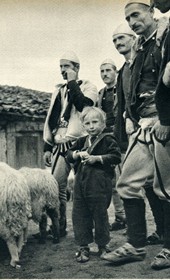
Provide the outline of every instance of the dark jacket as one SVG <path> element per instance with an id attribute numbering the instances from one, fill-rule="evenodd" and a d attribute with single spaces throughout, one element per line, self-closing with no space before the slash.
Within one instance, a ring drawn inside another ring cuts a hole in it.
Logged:
<path id="1" fill-rule="evenodd" d="M 139 39 L 143 39 L 141 38 L 138 39 L 139 43 L 136 52 L 136 56 L 132 65 L 131 86 L 131 107 L 130 107 L 133 120 L 137 122 L 139 121 L 140 117 L 149 117 L 157 114 L 156 108 L 154 106 L 155 102 L 154 100 L 154 96 L 156 88 L 159 75 L 160 66 L 162 57 L 161 56 L 161 49 L 157 46 L 156 41 L 156 33 L 150 39 L 143 43 L 141 43 Z M 142 98 L 138 95 L 142 93 L 148 93 L 147 97 Z"/>
<path id="2" fill-rule="evenodd" d="M 114 176 L 113 167 L 121 162 L 121 157 L 120 148 L 119 148 L 116 140 L 112 133 L 104 132 L 107 130 L 104 130 L 102 134 L 101 133 L 89 148 L 89 142 L 88 140 L 89 136 L 85 136 L 78 139 L 73 145 L 70 149 L 67 154 L 67 160 L 73 163 L 75 162 L 75 170 L 78 172 L 82 167 L 83 165 L 83 169 L 85 173 L 87 169 L 93 170 L 92 173 L 90 172 L 92 171 L 86 172 L 92 174 L 93 174 L 95 169 L 100 170 L 112 178 Z M 72 158 L 73 151 L 77 151 L 75 150 L 81 151 L 85 151 L 85 150 L 91 155 L 100 155 L 102 158 L 103 163 L 98 162 L 93 165 L 86 164 L 82 163 L 80 158 L 76 161 L 74 161 L 73 156 Z"/>
<path id="3" fill-rule="evenodd" d="M 125 98 L 123 90 L 122 80 L 122 76 L 123 70 L 125 63 L 120 70 L 117 78 L 117 98 L 118 102 L 117 106 L 118 108 L 117 115 L 115 121 L 115 130 L 114 130 L 116 138 L 118 139 L 118 142 L 120 147 L 123 152 L 126 151 L 128 143 L 128 141 L 125 126 L 125 119 L 123 118 L 123 114 L 125 111 Z"/>
<path id="4" fill-rule="evenodd" d="M 162 125 L 165 125 L 170 126 L 170 88 L 168 88 L 163 84 L 162 77 L 163 76 L 166 65 L 170 60 L 170 29 L 166 31 L 166 35 L 163 46 L 164 50 L 163 54 L 163 58 L 160 70 L 160 75 L 155 98 L 156 105 L 158 112 L 159 118 Z"/>
<path id="5" fill-rule="evenodd" d="M 116 86 L 112 87 L 114 88 L 108 89 L 106 87 L 102 88 L 99 92 L 99 99 L 97 103 L 97 107 L 101 108 L 106 114 L 106 126 L 109 127 L 114 125 L 115 123 L 115 118 L 117 114 L 117 99 Z"/>

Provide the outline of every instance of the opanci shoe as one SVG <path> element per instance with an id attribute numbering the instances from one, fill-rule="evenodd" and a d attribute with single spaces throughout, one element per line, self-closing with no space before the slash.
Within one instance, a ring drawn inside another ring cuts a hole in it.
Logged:
<path id="1" fill-rule="evenodd" d="M 102 259 L 105 260 L 106 260 L 115 264 L 119 264 L 131 262 L 140 261 L 144 260 L 145 256 L 146 256 L 146 252 L 145 248 L 137 248 L 133 247 L 130 243 L 125 243 L 125 244 L 117 249 L 110 253 L 105 254 Z"/>
<path id="2" fill-rule="evenodd" d="M 169 268 L 170 266 L 170 250 L 165 248 L 164 247 L 161 251 L 161 252 L 158 253 L 157 256 L 156 255 L 152 263 L 151 262 L 151 266 L 152 268 L 157 270 Z"/>

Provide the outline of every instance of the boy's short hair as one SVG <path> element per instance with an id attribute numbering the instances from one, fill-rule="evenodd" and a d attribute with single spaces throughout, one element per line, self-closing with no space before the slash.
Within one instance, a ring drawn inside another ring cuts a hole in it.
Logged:
<path id="1" fill-rule="evenodd" d="M 92 106 L 88 106 L 84 108 L 81 114 L 80 118 L 82 123 L 84 122 L 84 118 L 89 114 L 92 114 L 96 116 L 105 124 L 106 124 L 106 116 L 105 112 L 101 109 L 97 107 Z"/>

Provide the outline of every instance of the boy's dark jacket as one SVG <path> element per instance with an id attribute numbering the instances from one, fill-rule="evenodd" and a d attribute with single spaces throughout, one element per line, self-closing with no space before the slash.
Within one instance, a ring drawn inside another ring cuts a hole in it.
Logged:
<path id="1" fill-rule="evenodd" d="M 114 177 L 113 167 L 121 162 L 121 154 L 120 149 L 116 141 L 116 139 L 113 135 L 113 131 L 112 133 L 105 129 L 96 139 L 90 147 L 89 148 L 88 142 L 89 136 L 85 136 L 78 139 L 68 152 L 67 154 L 67 158 L 69 162 L 75 163 L 74 166 L 76 173 L 80 169 L 82 165 L 84 169 L 88 168 L 102 170 L 110 177 Z M 86 151 L 91 155 L 98 155 L 102 156 L 102 159 L 103 163 L 98 162 L 92 165 L 82 163 L 80 157 L 76 162 L 73 158 L 73 151 L 77 151 L 75 150 L 82 151 Z"/>

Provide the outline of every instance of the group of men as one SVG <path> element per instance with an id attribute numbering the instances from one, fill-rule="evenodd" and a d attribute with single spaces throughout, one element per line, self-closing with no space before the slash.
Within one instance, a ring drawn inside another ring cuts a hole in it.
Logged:
<path id="1" fill-rule="evenodd" d="M 107 86 L 98 93 L 97 88 L 87 80 L 79 80 L 78 75 L 80 64 L 79 60 L 73 52 L 66 52 L 60 60 L 61 73 L 66 84 L 56 86 L 56 91 L 52 96 L 50 108 L 45 122 L 44 133 L 45 148 L 44 159 L 47 166 L 52 166 L 52 172 L 59 184 L 60 196 L 60 236 L 66 236 L 66 190 L 67 180 L 71 167 L 65 158 L 65 154 L 78 137 L 85 135 L 80 120 L 80 113 L 85 106 L 98 106 L 106 112 L 108 128 L 115 133 L 121 145 L 122 152 L 126 151 L 123 162 L 121 173 L 116 184 L 115 193 L 115 199 L 118 204 L 116 222 L 125 224 L 125 215 L 128 231 L 128 242 L 119 248 L 102 256 L 106 260 L 118 264 L 131 261 L 142 261 L 146 255 L 146 233 L 145 204 L 144 199 L 146 194 L 149 201 L 156 223 L 156 238 L 164 241 L 163 249 L 157 255 L 150 266 L 155 269 L 161 269 L 170 267 L 170 180 L 169 172 L 170 148 L 170 41 L 169 22 L 156 21 L 153 17 L 154 13 L 153 4 L 164 13 L 170 9 L 169 1 L 161 0 L 142 0 L 129 0 L 125 7 L 125 17 L 128 24 L 121 25 L 113 32 L 113 42 L 118 52 L 124 56 L 125 62 L 118 74 L 113 59 L 106 59 L 100 66 L 101 77 Z"/>

